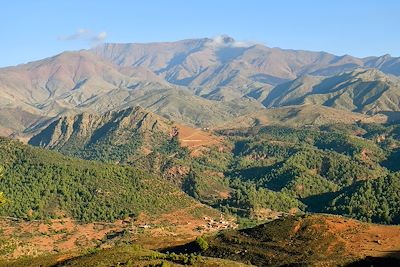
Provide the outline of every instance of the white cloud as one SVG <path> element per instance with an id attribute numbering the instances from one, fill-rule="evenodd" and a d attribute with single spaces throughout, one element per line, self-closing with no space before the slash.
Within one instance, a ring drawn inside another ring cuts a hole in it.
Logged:
<path id="1" fill-rule="evenodd" d="M 75 33 L 68 35 L 59 36 L 57 39 L 61 41 L 69 41 L 84 40 L 89 42 L 93 45 L 95 45 L 101 43 L 106 39 L 107 35 L 108 34 L 104 31 L 99 33 L 98 34 L 88 29 L 84 28 L 79 28 Z"/>
<path id="2" fill-rule="evenodd" d="M 65 41 L 71 41 L 80 39 L 84 39 L 91 35 L 91 31 L 87 29 L 82 28 L 80 29 L 79 29 L 74 33 L 70 35 L 63 36 L 59 36 L 58 39 L 58 40 Z"/>
<path id="3" fill-rule="evenodd" d="M 95 36 L 94 35 L 91 39 L 91 41 L 94 43 L 99 43 L 103 42 L 106 38 L 107 37 L 107 33 L 103 31 L 104 32 L 101 32 Z"/>
<path id="4" fill-rule="evenodd" d="M 236 48 L 243 47 L 248 47 L 252 46 L 256 44 L 255 42 L 241 41 L 237 41 L 235 40 L 231 37 L 227 35 L 218 35 L 209 40 L 207 43 L 208 46 L 217 47 L 217 48 L 222 47 L 238 47 Z"/>

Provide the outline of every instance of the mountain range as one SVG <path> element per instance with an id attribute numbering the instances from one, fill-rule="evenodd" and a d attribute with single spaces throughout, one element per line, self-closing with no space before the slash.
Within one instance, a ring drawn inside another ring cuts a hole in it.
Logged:
<path id="1" fill-rule="evenodd" d="M 49 58 L 12 67 L 0 68 L 0 134 L 7 135 L 24 133 L 32 135 L 58 117 L 85 112 L 102 114 L 109 111 L 116 111 L 130 107 L 140 106 L 173 121 L 199 127 L 211 127 L 221 125 L 238 117 L 263 111 L 267 108 L 309 104 L 371 115 L 383 113 L 393 118 L 398 117 L 400 95 L 399 91 L 400 59 L 388 56 L 360 58 L 349 56 L 336 56 L 328 53 L 272 48 L 263 45 L 239 42 L 228 36 L 221 36 L 217 38 L 188 39 L 183 41 L 140 44 L 104 44 L 88 50 L 65 52 Z"/>
<path id="2" fill-rule="evenodd" d="M 87 50 L 65 52 L 42 60 L 0 69 L 0 137 L 0 155 L 0 258 L 0 266 L 187 266 L 273 266 L 292 265 L 357 266 L 370 262 L 398 264 L 400 227 L 377 224 L 400 224 L 400 125 L 396 122 L 400 117 L 400 59 L 388 56 L 360 58 L 317 52 L 272 48 L 256 43 L 239 42 L 228 36 L 163 43 L 133 44 L 103 44 Z"/>

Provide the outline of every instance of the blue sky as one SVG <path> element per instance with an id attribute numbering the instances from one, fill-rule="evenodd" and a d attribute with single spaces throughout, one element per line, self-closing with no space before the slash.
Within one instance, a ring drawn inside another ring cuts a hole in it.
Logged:
<path id="1" fill-rule="evenodd" d="M 4 0 L 0 10 L 0 33 L 1 37 L 0 66 L 14 65 L 50 56 L 66 50 L 76 50 L 88 48 L 100 42 L 132 42 L 173 41 L 187 38 L 212 37 L 221 34 L 227 34 L 239 40 L 260 42 L 272 47 L 325 51 L 340 55 L 347 54 L 362 57 L 372 55 L 382 55 L 388 53 L 394 56 L 400 56 L 400 0 L 278 0 L 274 1 L 260 0 L 144 0 L 137 1 L 107 0 Z"/>

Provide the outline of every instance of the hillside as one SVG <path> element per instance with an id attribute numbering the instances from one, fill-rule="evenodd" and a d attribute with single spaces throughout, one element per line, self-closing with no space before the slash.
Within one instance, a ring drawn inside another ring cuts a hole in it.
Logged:
<path id="1" fill-rule="evenodd" d="M 386 226 L 363 223 L 358 221 L 338 216 L 320 215 L 310 215 L 306 216 L 291 216 L 282 218 L 250 228 L 238 230 L 227 230 L 214 235 L 205 236 L 183 245 L 164 248 L 161 252 L 145 249 L 136 243 L 127 245 L 127 244 L 104 249 L 94 249 L 79 253 L 62 253 L 46 255 L 33 258 L 29 257 L 7 262 L 0 261 L 0 266 L 12 266 L 12 264 L 20 266 L 103 266 L 127 265 L 146 266 L 287 266 L 398 266 L 400 260 L 399 249 L 400 228 L 396 226 Z"/>
<path id="2" fill-rule="evenodd" d="M 302 217 L 290 217 L 274 221 L 252 228 L 236 231 L 228 231 L 216 236 L 207 238 L 209 247 L 202 255 L 217 257 L 253 264 L 259 266 L 351 266 L 360 262 L 360 266 L 368 266 L 369 261 L 375 266 L 396 266 L 400 261 L 400 256 L 398 252 L 400 248 L 400 227 L 367 224 L 341 217 L 313 215 Z"/>
<path id="3" fill-rule="evenodd" d="M 275 87 L 262 103 L 268 107 L 279 107 L 292 105 L 311 104 L 321 105 L 335 108 L 345 110 L 367 114 L 374 114 L 386 111 L 399 111 L 400 87 L 399 89 L 400 79 L 390 76 L 388 76 L 377 70 L 372 69 L 368 70 L 357 70 L 326 78 L 305 76 L 284 84 Z"/>
<path id="4" fill-rule="evenodd" d="M 108 161 L 123 163 L 131 162 L 147 156 L 158 151 L 164 151 L 164 154 L 175 145 L 175 141 L 181 142 L 183 146 L 193 150 L 197 149 L 201 150 L 203 146 L 210 146 L 215 145 L 221 142 L 219 138 L 198 128 L 194 128 L 174 123 L 151 112 L 147 111 L 140 107 L 136 107 L 113 112 L 108 112 L 102 115 L 86 113 L 62 117 L 55 121 L 29 140 L 29 144 L 56 150 L 68 155 L 77 156 L 84 159 Z"/>
<path id="5" fill-rule="evenodd" d="M 200 234 L 214 232 L 222 227 L 208 227 L 206 218 L 221 218 L 219 212 L 193 199 L 164 179 L 144 171 L 132 167 L 107 164 L 96 161 L 87 161 L 64 156 L 58 153 L 25 145 L 17 141 L 0 138 L 0 152 L 1 172 L 0 191 L 4 194 L 6 201 L 0 207 L 0 226 L 2 233 L 0 240 L 0 259 L 13 259 L 22 256 L 35 256 L 60 252 L 76 253 L 92 248 L 104 248 L 138 240 L 144 247 L 156 249 L 174 244 L 188 242 Z M 225 226 L 236 227 L 233 219 L 227 217 Z"/>
<path id="6" fill-rule="evenodd" d="M 303 105 L 286 106 L 266 109 L 261 111 L 240 116 L 232 120 L 213 127 L 213 129 L 223 129 L 246 128 L 258 126 L 275 125 L 282 125 L 300 127 L 302 126 L 338 124 L 353 124 L 357 122 L 370 123 L 384 123 L 389 120 L 388 116 L 382 114 L 371 116 L 354 112 L 318 105 L 307 104 Z"/>
<path id="7" fill-rule="evenodd" d="M 306 211 L 332 213 L 346 215 L 367 221 L 383 223 L 397 223 L 399 214 L 398 193 L 399 176 L 395 161 L 399 159 L 398 147 L 399 149 L 398 127 L 359 123 L 354 125 L 342 124 L 303 127 L 261 126 L 245 129 L 219 131 L 225 138 L 233 143 L 233 149 L 229 152 L 220 153 L 212 156 L 219 158 L 219 164 L 213 165 L 216 171 L 222 172 L 227 180 L 230 190 L 230 197 L 220 200 L 216 206 L 227 209 L 244 217 L 262 219 L 276 216 L 275 211 L 291 212 Z M 201 175 L 195 176 L 195 185 L 201 193 Z"/>
<path id="8" fill-rule="evenodd" d="M 217 131 L 218 137 L 209 132 L 178 125 L 173 125 L 155 115 L 138 108 L 114 113 L 101 117 L 85 115 L 91 122 L 82 123 L 82 115 L 70 119 L 65 118 L 55 122 L 40 134 L 32 138 L 29 143 L 54 149 L 68 155 L 74 155 L 82 158 L 135 166 L 167 180 L 201 202 L 224 211 L 230 212 L 244 218 L 263 220 L 275 216 L 277 212 L 295 213 L 307 211 L 343 214 L 367 221 L 386 223 L 398 223 L 398 198 L 395 193 L 398 185 L 395 163 L 398 158 L 399 142 L 396 127 L 362 122 L 351 124 L 346 123 L 318 124 L 302 126 L 304 122 L 290 127 L 277 124 L 266 126 L 260 125 L 253 127 Z M 346 120 L 371 119 L 361 115 L 352 117 L 347 115 Z M 379 209 L 378 203 L 382 203 L 385 198 L 386 210 Z M 352 196 L 355 192 L 364 192 L 361 199 Z M 339 118 L 347 112 L 337 114 L 332 110 L 333 118 Z M 381 194 L 382 186 L 386 187 L 386 194 Z M 364 193 L 370 186 L 372 193 Z M 311 114 L 315 108 L 311 107 L 308 111 Z M 320 108 L 324 111 L 330 111 L 330 108 Z M 306 114 L 304 118 L 311 117 Z"/>
<path id="9" fill-rule="evenodd" d="M 211 267 L 215 266 L 228 267 L 239 267 L 252 266 L 242 263 L 224 259 L 207 257 L 191 254 L 166 254 L 156 251 L 142 248 L 140 245 L 124 245 L 112 248 L 100 250 L 96 249 L 87 252 L 80 255 L 61 254 L 55 255 L 47 255 L 39 257 L 22 259 L 9 262 L 0 262 L 0 266 L 4 267 L 12 265 L 23 267 L 32 267 L 41 266 L 45 267 L 58 266 L 58 267 L 65 266 L 88 267 L 99 266 L 136 266 L 140 267 L 155 266 L 194 266 Z"/>
<path id="10" fill-rule="evenodd" d="M 129 161 L 129 157 L 135 156 L 139 157 L 152 151 L 154 147 L 160 146 L 163 142 L 167 141 L 173 137 L 173 127 L 172 123 L 140 108 L 140 107 L 124 109 L 119 112 L 107 112 L 103 116 L 85 113 L 63 117 L 53 122 L 41 132 L 30 140 L 28 144 L 54 149 L 69 155 L 74 155 L 86 159 L 103 159 L 118 161 Z"/>
<path id="11" fill-rule="evenodd" d="M 117 219 L 134 218 L 143 212 L 155 217 L 158 214 L 171 212 L 177 209 L 183 209 L 197 204 L 196 202 L 161 179 L 127 166 L 117 166 L 69 158 L 57 153 L 24 145 L 16 141 L 1 139 L 0 148 L 0 161 L 4 169 L 4 175 L 0 184 L 0 190 L 6 195 L 7 203 L 1 210 L 1 215 L 30 219 L 40 219 L 70 217 L 87 222 L 96 220 L 105 221 L 113 221 Z"/>
<path id="12" fill-rule="evenodd" d="M 204 155 L 208 155 L 209 151 L 226 146 L 222 137 L 217 137 L 211 132 L 174 123 L 141 108 L 137 107 L 127 109 L 117 112 L 109 112 L 101 116 L 94 114 L 85 113 L 80 115 L 63 117 L 55 121 L 38 134 L 29 140 L 29 144 L 55 150 L 67 155 L 89 160 L 97 160 L 117 164 L 127 164 L 146 171 L 169 181 L 181 188 L 185 187 L 189 180 L 189 175 L 194 168 L 192 164 L 192 157 L 200 157 Z M 218 186 L 219 190 L 225 191 L 225 187 Z M 209 175 L 205 175 L 206 180 L 210 181 Z M 209 169 L 206 165 L 202 167 Z"/>

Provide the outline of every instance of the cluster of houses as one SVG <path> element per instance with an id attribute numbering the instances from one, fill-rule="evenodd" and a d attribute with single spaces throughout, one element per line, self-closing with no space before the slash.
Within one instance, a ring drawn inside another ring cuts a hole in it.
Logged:
<path id="1" fill-rule="evenodd" d="M 204 219 L 206 222 L 206 224 L 205 225 L 198 228 L 199 231 L 204 232 L 208 232 L 218 230 L 222 230 L 230 228 L 231 229 L 235 229 L 239 226 L 237 224 L 231 221 L 225 220 L 225 219 L 221 213 L 219 220 L 216 220 L 210 217 L 206 216 L 205 215 Z"/>

